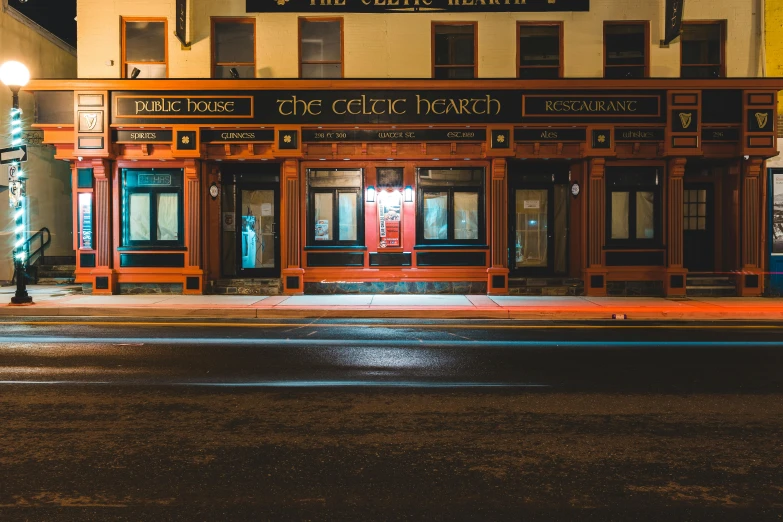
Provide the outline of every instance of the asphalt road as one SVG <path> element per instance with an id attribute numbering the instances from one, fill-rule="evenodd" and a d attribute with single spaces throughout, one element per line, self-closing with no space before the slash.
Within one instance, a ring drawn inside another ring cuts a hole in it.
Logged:
<path id="1" fill-rule="evenodd" d="M 490 322 L 439 323 L 351 321 L 268 323 L 111 324 L 3 323 L 0 330 L 0 520 L 783 520 L 783 424 L 781 328 L 777 325 L 646 325 L 633 324 L 551 325 Z"/>

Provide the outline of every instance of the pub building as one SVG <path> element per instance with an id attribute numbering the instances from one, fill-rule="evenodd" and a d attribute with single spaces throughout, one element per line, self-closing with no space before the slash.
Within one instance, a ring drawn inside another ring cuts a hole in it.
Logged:
<path id="1" fill-rule="evenodd" d="M 34 81 L 26 88 L 38 97 L 38 126 L 58 157 L 72 164 L 76 280 L 98 295 L 152 290 L 187 293 L 419 293 L 621 295 L 685 295 L 688 274 L 730 274 L 740 296 L 758 296 L 764 291 L 766 239 L 765 207 L 766 191 L 765 160 L 776 155 L 776 98 L 782 79 L 666 79 L 448 80 L 320 80 L 244 79 Z"/>

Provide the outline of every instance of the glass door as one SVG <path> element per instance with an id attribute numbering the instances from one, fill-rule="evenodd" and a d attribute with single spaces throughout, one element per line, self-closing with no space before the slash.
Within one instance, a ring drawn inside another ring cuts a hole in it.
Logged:
<path id="1" fill-rule="evenodd" d="M 236 257 L 237 275 L 241 277 L 279 277 L 279 225 L 278 190 L 276 186 L 253 184 L 238 184 L 236 198 Z"/>
<path id="2" fill-rule="evenodd" d="M 514 214 L 515 218 L 515 235 L 513 260 L 516 269 L 531 268 L 546 268 L 550 267 L 551 237 L 549 230 L 550 212 L 550 189 L 516 189 L 514 194 L 515 206 Z"/>
<path id="3" fill-rule="evenodd" d="M 689 184 L 684 187 L 683 199 L 684 257 L 684 265 L 690 272 L 713 272 L 715 265 L 713 202 L 713 184 Z"/>

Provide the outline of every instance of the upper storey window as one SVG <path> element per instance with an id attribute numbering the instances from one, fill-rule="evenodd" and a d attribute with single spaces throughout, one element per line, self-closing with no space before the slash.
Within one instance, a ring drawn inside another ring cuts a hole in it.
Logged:
<path id="1" fill-rule="evenodd" d="M 167 22 L 165 18 L 123 18 L 122 23 L 122 76 L 126 78 L 167 78 L 167 48 L 166 44 Z"/>
<path id="2" fill-rule="evenodd" d="M 438 79 L 469 79 L 477 77 L 476 37 L 477 33 L 477 23 L 460 23 L 433 23 L 432 29 L 433 51 L 433 78 Z"/>
<path id="3" fill-rule="evenodd" d="M 343 78 L 343 48 L 342 41 L 343 23 L 341 18 L 299 18 L 299 34 L 300 78 Z"/>
<path id="4" fill-rule="evenodd" d="M 526 79 L 542 79 L 562 77 L 563 65 L 562 30 L 563 23 L 518 23 L 518 77 Z"/>
<path id="5" fill-rule="evenodd" d="M 212 18 L 212 78 L 252 78 L 256 76 L 255 65 L 255 18 Z"/>
<path id="6" fill-rule="evenodd" d="M 718 78 L 725 77 L 725 22 L 688 22 L 683 24 L 681 39 L 681 78 Z"/>
<path id="7" fill-rule="evenodd" d="M 648 22 L 604 22 L 604 78 L 644 78 L 649 76 L 649 26 Z"/>

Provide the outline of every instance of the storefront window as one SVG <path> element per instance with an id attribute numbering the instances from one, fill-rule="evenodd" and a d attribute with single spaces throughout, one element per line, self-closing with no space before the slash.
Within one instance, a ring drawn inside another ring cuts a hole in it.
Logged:
<path id="1" fill-rule="evenodd" d="M 122 246 L 140 248 L 179 247 L 183 246 L 182 172 L 178 170 L 122 170 L 122 177 Z"/>
<path id="2" fill-rule="evenodd" d="M 483 192 L 484 174 L 482 169 L 433 169 L 423 168 L 418 171 L 419 206 L 417 224 L 417 243 L 422 245 L 433 244 L 479 244 L 483 242 Z"/>
<path id="3" fill-rule="evenodd" d="M 166 28 L 167 24 L 166 19 L 122 19 L 122 37 L 123 77 L 128 78 L 134 77 L 143 78 L 167 78 Z"/>
<path id="4" fill-rule="evenodd" d="M 434 49 L 433 74 L 434 79 L 470 79 L 477 77 L 476 66 L 476 43 L 477 23 L 433 23 L 433 45 Z"/>
<path id="5" fill-rule="evenodd" d="M 620 168 L 607 168 L 607 243 L 614 246 L 624 247 L 645 246 L 657 246 L 661 239 L 660 224 L 660 179 L 656 169 L 635 169 L 627 170 Z"/>
<path id="6" fill-rule="evenodd" d="M 308 170 L 309 211 L 308 230 L 308 245 L 313 246 L 353 246 L 364 245 L 361 190 L 362 184 L 362 170 L 325 169 L 321 170 Z"/>

